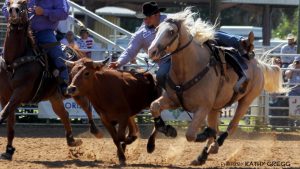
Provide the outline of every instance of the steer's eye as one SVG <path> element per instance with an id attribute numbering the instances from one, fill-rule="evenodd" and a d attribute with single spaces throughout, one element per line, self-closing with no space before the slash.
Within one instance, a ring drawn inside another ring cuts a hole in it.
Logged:
<path id="1" fill-rule="evenodd" d="M 90 75 L 90 72 L 86 71 L 85 73 L 84 71 L 84 76 L 87 77 Z"/>

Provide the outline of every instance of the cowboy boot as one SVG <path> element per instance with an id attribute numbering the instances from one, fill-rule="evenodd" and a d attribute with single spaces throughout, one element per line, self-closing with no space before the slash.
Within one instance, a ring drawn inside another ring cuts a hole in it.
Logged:
<path id="1" fill-rule="evenodd" d="M 241 77 L 235 85 L 234 87 L 234 91 L 238 93 L 243 93 L 245 92 L 248 85 L 249 79 L 245 74 L 243 77 Z"/>
<path id="2" fill-rule="evenodd" d="M 238 93 L 244 93 L 246 90 L 248 85 L 249 79 L 245 71 L 241 66 L 240 68 L 242 69 L 239 75 L 239 79 L 235 85 L 234 87 L 234 91 Z"/>
<path id="3" fill-rule="evenodd" d="M 59 92 L 65 97 L 68 97 L 69 96 L 67 92 L 68 84 L 67 80 L 66 80 L 59 76 L 58 78 L 57 76 L 59 88 Z"/>

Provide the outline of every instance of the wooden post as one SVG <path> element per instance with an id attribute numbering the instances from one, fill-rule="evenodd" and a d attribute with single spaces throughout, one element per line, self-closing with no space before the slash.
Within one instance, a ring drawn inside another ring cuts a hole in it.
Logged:
<path id="1" fill-rule="evenodd" d="M 298 31 L 297 40 L 297 52 L 299 55 L 300 51 L 300 31 L 299 33 L 300 29 L 300 19 L 299 21 L 300 17 L 300 0 L 299 0 L 298 9 L 298 29 L 297 33 Z"/>
<path id="2" fill-rule="evenodd" d="M 270 20 L 270 5 L 265 5 L 263 11 L 263 29 L 262 27 L 263 31 L 263 46 L 270 46 L 271 33 Z"/>
<path id="3" fill-rule="evenodd" d="M 210 20 L 212 24 L 214 24 L 216 20 L 219 15 L 220 10 L 219 6 L 220 4 L 220 0 L 211 0 L 210 5 Z"/>
<path id="4" fill-rule="evenodd" d="M 84 23 L 86 27 L 91 28 L 89 29 L 94 29 L 94 26 L 95 20 L 88 16 L 86 14 L 84 20 L 85 23 Z M 85 0 L 83 2 L 83 3 L 85 7 L 89 10 L 93 12 L 95 12 L 96 8 L 93 1 Z"/>

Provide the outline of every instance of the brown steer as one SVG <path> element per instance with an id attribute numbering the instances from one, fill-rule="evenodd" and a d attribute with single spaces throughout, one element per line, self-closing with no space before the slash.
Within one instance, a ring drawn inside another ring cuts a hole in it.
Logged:
<path id="1" fill-rule="evenodd" d="M 73 80 L 68 89 L 68 93 L 73 96 L 80 94 L 82 96 L 86 96 L 91 102 L 93 106 L 101 118 L 104 125 L 112 137 L 114 142 L 118 149 L 117 153 L 119 158 L 120 164 L 125 164 L 126 159 L 124 152 L 127 144 L 131 143 L 136 139 L 137 127 L 134 121 L 134 116 L 143 109 L 150 106 L 151 102 L 160 96 L 160 91 L 156 86 L 153 78 L 151 74 L 147 73 L 144 74 L 138 73 L 110 70 L 105 67 L 107 61 L 93 61 L 87 58 L 83 58 L 75 62 L 66 61 L 67 66 L 72 67 L 71 75 Z M 125 131 L 128 125 L 129 129 L 129 134 L 125 139 Z M 118 129 L 114 128 L 117 123 L 118 125 Z"/>

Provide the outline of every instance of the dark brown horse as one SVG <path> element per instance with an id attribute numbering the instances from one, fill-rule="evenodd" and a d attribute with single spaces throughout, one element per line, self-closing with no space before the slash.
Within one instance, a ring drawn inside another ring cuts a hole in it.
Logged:
<path id="1" fill-rule="evenodd" d="M 37 49 L 30 31 L 27 4 L 26 0 L 10 1 L 9 8 L 9 17 L 8 24 L 4 46 L 4 56 L 0 60 L 0 99 L 3 110 L 1 111 L 0 124 L 7 119 L 7 127 L 8 141 L 6 149 L 6 153 L 2 154 L 0 158 L 11 160 L 15 149 L 12 145 L 14 137 L 15 111 L 21 103 L 37 102 L 43 100 L 48 100 L 51 102 L 53 110 L 61 120 L 64 125 L 66 132 L 66 137 L 68 146 L 78 146 L 82 144 L 81 140 L 75 140 L 73 137 L 68 114 L 64 107 L 63 100 L 65 99 L 60 93 L 58 89 L 58 84 L 55 78 L 50 78 L 45 85 L 40 86 L 43 73 L 45 69 L 44 66 L 45 62 L 41 62 L 41 57 L 33 55 Z M 92 118 L 92 113 L 87 99 L 78 95 L 77 97 L 74 97 L 75 101 L 81 106 L 86 113 L 89 119 L 91 132 L 98 137 L 102 135 L 98 130 L 95 125 Z"/>

